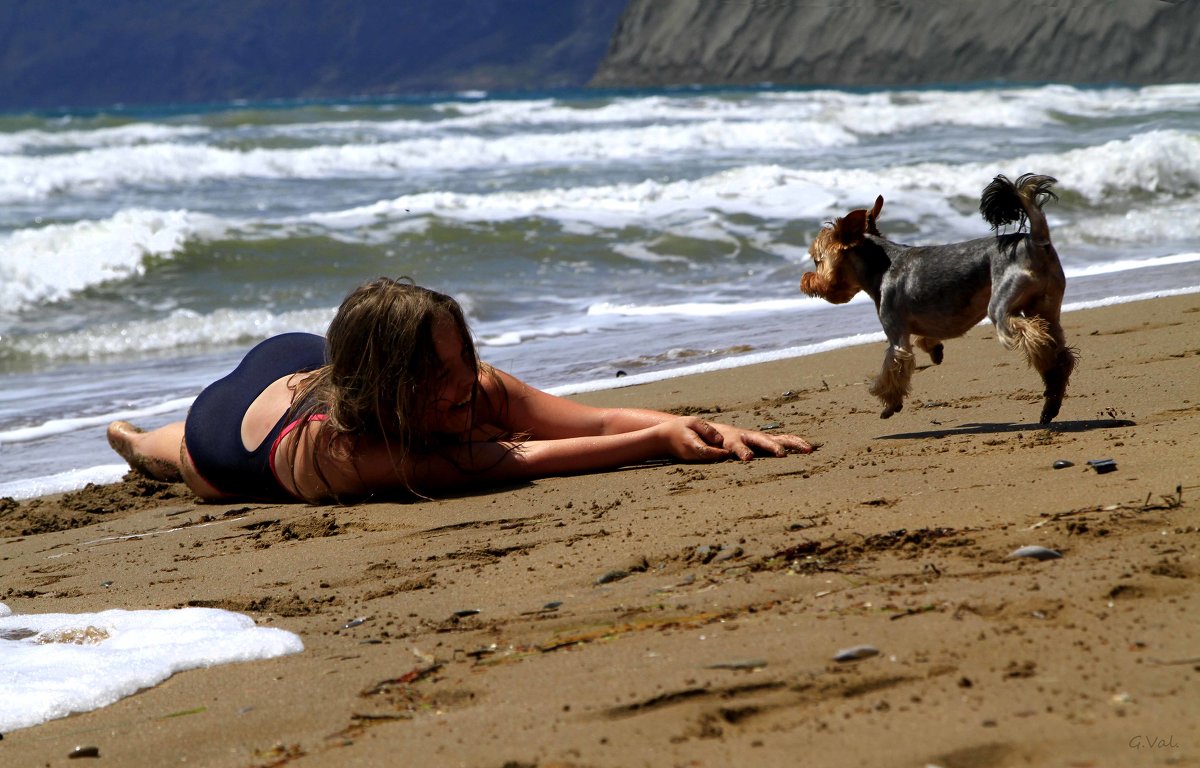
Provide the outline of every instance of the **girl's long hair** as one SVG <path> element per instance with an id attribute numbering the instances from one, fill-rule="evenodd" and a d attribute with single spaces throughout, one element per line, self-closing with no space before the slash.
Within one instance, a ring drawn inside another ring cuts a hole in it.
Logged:
<path id="1" fill-rule="evenodd" d="M 350 456 L 358 439 L 380 439 L 386 444 L 401 484 L 413 492 L 406 459 L 414 453 L 429 450 L 446 437 L 432 433 L 424 425 L 424 415 L 431 409 L 442 367 L 434 342 L 433 327 L 438 320 L 450 319 L 464 341 L 464 356 L 478 381 L 479 375 L 496 375 L 478 357 L 461 306 L 452 297 L 402 280 L 382 277 L 359 286 L 346 297 L 326 332 L 327 364 L 311 374 L 295 395 L 290 420 L 300 420 L 302 430 L 308 427 L 312 416 L 324 413 L 326 421 L 313 445 L 311 461 L 327 492 L 313 501 L 336 496 L 321 467 L 321 455 Z M 472 387 L 469 423 L 474 424 L 479 387 Z M 299 434 L 292 444 L 292 467 L 301 441 Z M 469 430 L 461 439 L 469 440 Z"/>

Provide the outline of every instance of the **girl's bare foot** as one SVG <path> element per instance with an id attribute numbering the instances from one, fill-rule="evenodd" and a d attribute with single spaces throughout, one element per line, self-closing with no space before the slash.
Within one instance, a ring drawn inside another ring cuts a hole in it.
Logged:
<path id="1" fill-rule="evenodd" d="M 114 421 L 107 427 L 107 438 L 110 445 L 121 457 L 127 461 L 132 469 L 150 478 L 164 482 L 182 482 L 182 476 L 178 466 L 169 461 L 146 455 L 138 450 L 137 444 L 141 435 L 145 434 L 143 430 L 126 421 Z"/>

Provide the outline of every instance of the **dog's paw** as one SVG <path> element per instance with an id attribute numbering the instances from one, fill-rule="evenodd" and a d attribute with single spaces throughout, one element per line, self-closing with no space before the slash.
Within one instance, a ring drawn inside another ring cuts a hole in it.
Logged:
<path id="1" fill-rule="evenodd" d="M 935 366 L 942 364 L 944 357 L 944 346 L 939 343 L 930 352 L 931 360 Z"/>
<path id="2" fill-rule="evenodd" d="M 902 403 L 901 405 L 891 406 L 887 406 L 880 414 L 880 419 L 888 419 L 903 408 Z"/>

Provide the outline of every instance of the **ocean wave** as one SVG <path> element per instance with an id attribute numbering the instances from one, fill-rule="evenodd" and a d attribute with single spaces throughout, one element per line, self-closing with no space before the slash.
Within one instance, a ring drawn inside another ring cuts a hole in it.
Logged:
<path id="1" fill-rule="evenodd" d="M 0 155 L 13 155 L 32 152 L 39 153 L 107 147 L 127 147 L 154 143 L 158 144 L 183 139 L 190 139 L 211 134 L 211 129 L 203 126 L 177 126 L 142 122 L 118 126 L 111 126 L 89 129 L 66 129 L 62 130 L 30 129 L 0 134 Z"/>
<path id="2" fill-rule="evenodd" d="M 1069 116 L 1096 118 L 1177 110 L 1193 110 L 1200 101 L 1200 86 L 1190 84 L 1125 88 L 1086 89 L 1054 84 L 1038 87 L 943 90 L 926 89 L 855 92 L 833 90 L 761 91 L 616 97 L 605 103 L 580 105 L 554 98 L 440 103 L 432 108 L 444 116 L 437 121 L 405 120 L 377 124 L 379 130 L 404 132 L 446 129 L 475 130 L 500 126 L 559 126 L 634 125 L 650 123 L 682 123 L 718 119 L 743 122 L 805 119 L 827 122 L 859 135 L 877 135 L 932 126 L 1027 127 L 1048 124 Z"/>
<path id="3" fill-rule="evenodd" d="M 325 309 L 294 310 L 276 314 L 264 309 L 251 310 L 222 308 L 204 314 L 179 308 L 161 318 L 117 324 L 105 324 L 70 333 L 37 333 L 26 336 L 7 337 L 0 341 L 0 357 L 17 355 L 47 359 L 89 359 L 120 356 L 137 356 L 169 350 L 217 347 L 250 342 L 291 331 L 302 331 L 323 334 L 336 311 L 333 307 Z"/>
<path id="4" fill-rule="evenodd" d="M 717 155 L 733 152 L 801 151 L 853 144 L 855 137 L 837 126 L 786 120 L 745 123 L 716 120 L 680 126 L 654 125 L 631 128 L 519 134 L 502 137 L 441 135 L 402 141 L 281 149 L 239 149 L 166 143 L 98 149 L 42 157 L 0 156 L 0 202 L 30 201 L 68 194 L 95 195 L 126 186 L 152 184 L 181 185 L 219 179 L 287 179 L 318 180 L 348 177 L 387 178 L 411 172 L 577 165 L 583 163 L 635 161 L 683 153 Z"/>
<path id="5" fill-rule="evenodd" d="M 795 91 L 679 97 L 662 95 L 579 105 L 556 100 L 453 102 L 435 107 L 445 114 L 439 119 L 358 120 L 259 126 L 251 136 L 232 128 L 138 124 L 85 131 L 30 130 L 0 135 L 0 187 L 0 202 L 30 202 L 62 195 L 94 196 L 122 188 L 148 185 L 181 187 L 207 181 L 261 179 L 311 181 L 352 178 L 400 178 L 479 168 L 491 170 L 629 163 L 679 156 L 687 159 L 805 155 L 815 150 L 853 146 L 861 140 L 939 125 L 998 128 L 1047 124 L 1065 116 L 1118 118 L 1196 108 L 1187 99 L 1200 97 L 1200 86 L 1094 90 L 1048 86 L 1034 89 L 869 92 Z M 1029 168 L 1061 177 L 1063 185 L 1094 204 L 1124 193 L 1187 194 L 1200 186 L 1200 136 L 1176 129 L 1160 129 L 1097 145 L 1015 157 L 1001 170 L 995 162 L 959 164 L 903 163 L 873 170 L 842 168 L 812 179 L 843 198 L 864 196 L 869 186 L 884 194 L 927 188 L 954 196 L 977 197 L 982 180 L 1000 170 L 1015 174 Z M 281 137 L 301 137 L 319 146 L 271 147 Z M 13 152 L 40 148 L 64 150 L 53 154 L 25 156 Z M 209 133 L 208 144 L 191 140 Z"/>
<path id="6" fill-rule="evenodd" d="M 22 229 L 0 239 L 0 302 L 10 312 L 61 300 L 92 286 L 143 275 L 148 258 L 172 259 L 190 245 L 226 237 L 247 242 L 325 237 L 345 242 L 378 245 L 420 237 L 434 221 L 494 225 L 524 219 L 552 220 L 577 236 L 611 240 L 608 252 L 653 268 L 698 266 L 693 254 L 672 249 L 667 239 L 711 244 L 718 253 L 733 254 L 747 244 L 793 262 L 803 261 L 806 247 L 781 239 L 779 222 L 810 221 L 812 226 L 883 195 L 886 201 L 880 227 L 887 233 L 902 222 L 917 229 L 917 241 L 938 242 L 983 236 L 987 231 L 970 202 L 998 169 L 992 166 L 929 163 L 913 166 L 825 171 L 750 164 L 694 179 L 495 192 L 486 194 L 439 191 L 406 195 L 365 206 L 277 218 L 226 219 L 190 211 L 123 210 L 106 219 Z M 1065 202 L 1048 207 L 1059 248 L 1069 262 L 1073 246 L 1141 245 L 1149 241 L 1186 243 L 1200 237 L 1200 198 L 1185 191 L 1200 188 L 1200 138 L 1176 131 L 1157 131 L 1060 156 L 1030 156 L 1009 164 L 1016 169 L 1033 169 L 1058 175 Z M 1158 193 L 1157 203 L 1112 212 L 1122 199 Z M 641 238 L 628 235 L 631 225 L 643 230 Z"/>
<path id="7" fill-rule="evenodd" d="M 167 258 L 181 251 L 189 238 L 214 238 L 224 231 L 224 225 L 214 217 L 182 210 L 164 211 L 129 209 L 103 220 L 56 224 L 16 231 L 0 238 L 0 305 L 8 312 L 19 311 L 32 306 L 62 300 L 81 290 L 110 281 L 125 280 L 144 273 L 147 257 Z"/>
<path id="8" fill-rule="evenodd" d="M 1176 130 L 1157 130 L 1095 146 L 1053 154 L 1035 154 L 1014 158 L 1002 168 L 995 163 L 927 163 L 896 165 L 875 169 L 860 168 L 817 170 L 772 164 L 740 166 L 695 179 L 536 189 L 485 194 L 438 191 L 408 195 L 342 211 L 310 214 L 309 219 L 334 228 L 355 228 L 385 220 L 430 214 L 473 220 L 545 216 L 564 219 L 589 219 L 602 223 L 633 218 L 662 220 L 679 211 L 703 212 L 709 210 L 775 217 L 802 218 L 841 213 L 850 207 L 866 205 L 878 194 L 906 205 L 908 211 L 954 217 L 950 203 L 956 199 L 977 199 L 984 185 L 998 172 L 1014 177 L 1029 169 L 1059 177 L 1059 191 L 1070 191 L 1097 205 L 1111 205 L 1112 199 L 1142 193 L 1181 197 L 1200 188 L 1200 135 Z M 976 229 L 977 214 L 972 213 L 969 218 Z"/>

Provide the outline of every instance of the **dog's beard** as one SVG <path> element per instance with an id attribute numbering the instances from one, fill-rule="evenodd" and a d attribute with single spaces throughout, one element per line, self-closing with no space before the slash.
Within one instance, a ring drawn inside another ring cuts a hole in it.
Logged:
<path id="1" fill-rule="evenodd" d="M 848 302 L 859 290 L 857 286 L 849 286 L 836 283 L 831 283 L 823 279 L 820 274 L 813 272 L 803 274 L 801 281 L 801 290 L 807 295 L 823 299 L 832 304 L 843 304 Z"/>

